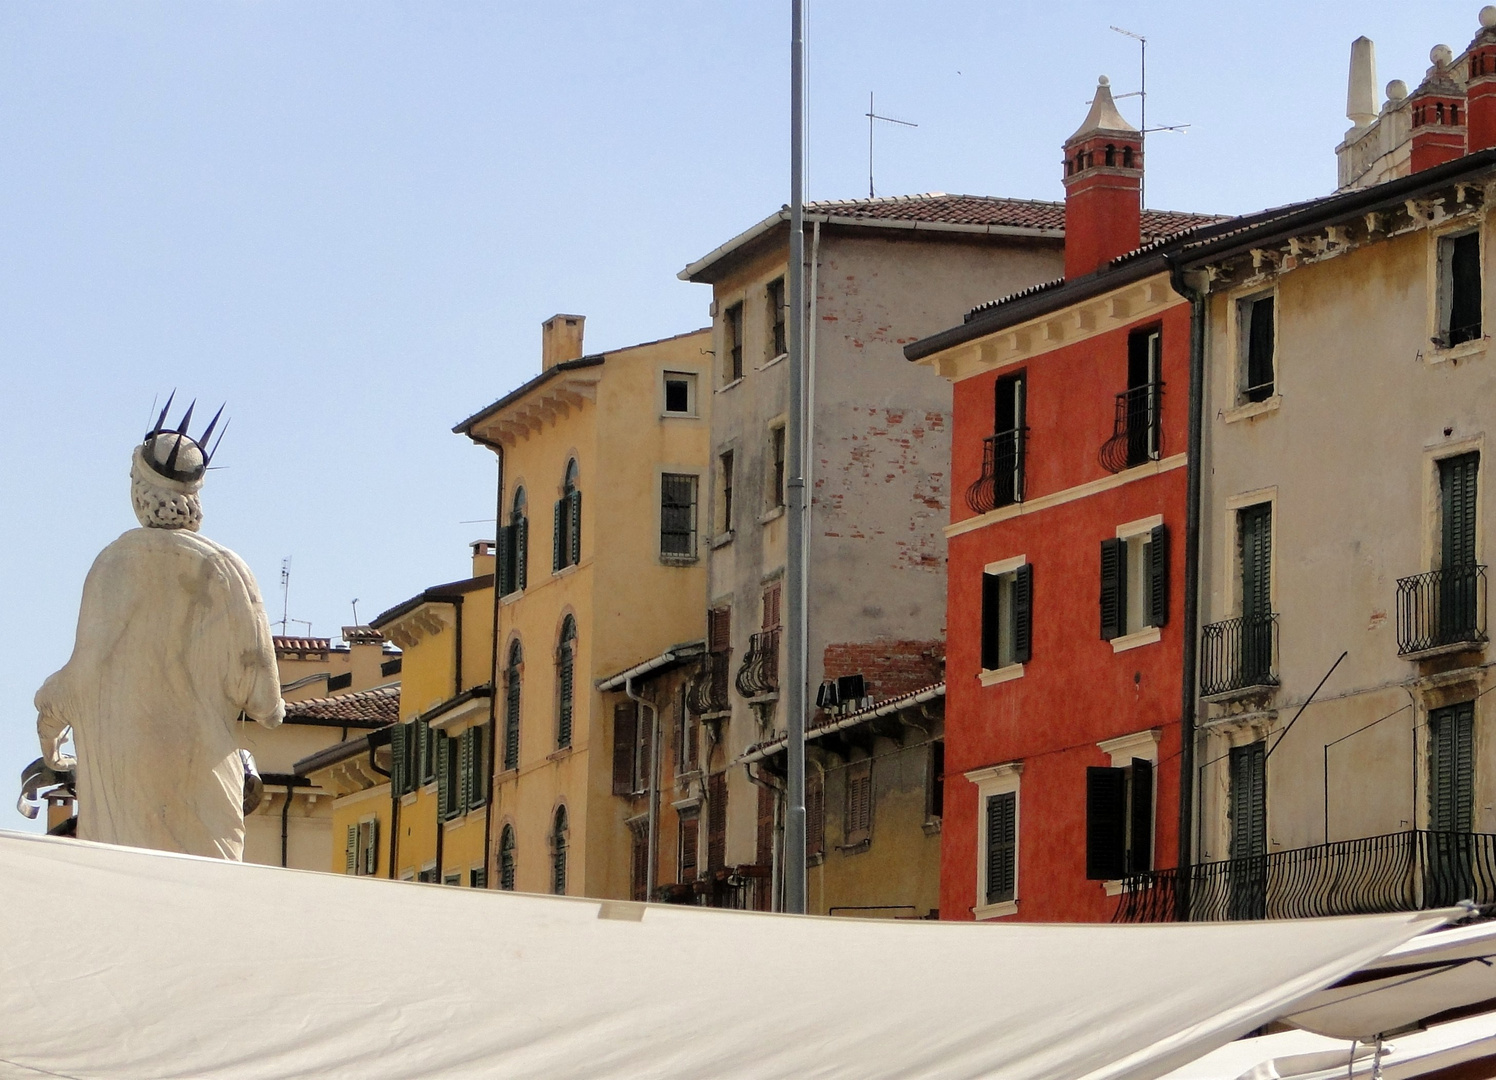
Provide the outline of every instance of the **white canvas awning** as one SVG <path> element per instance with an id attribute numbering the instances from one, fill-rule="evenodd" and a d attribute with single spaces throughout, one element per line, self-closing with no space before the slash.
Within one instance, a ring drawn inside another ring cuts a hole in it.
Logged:
<path id="1" fill-rule="evenodd" d="M 512 894 L 301 872 L 31 836 L 0 833 L 0 1077 L 245 1079 L 249 1078 L 584 1077 L 796 1078 L 995 1077 L 1010 1080 L 1148 1080 L 1201 1057 L 1448 917 L 1448 912 L 1268 923 L 1115 926 L 893 922 L 798 917 Z"/>

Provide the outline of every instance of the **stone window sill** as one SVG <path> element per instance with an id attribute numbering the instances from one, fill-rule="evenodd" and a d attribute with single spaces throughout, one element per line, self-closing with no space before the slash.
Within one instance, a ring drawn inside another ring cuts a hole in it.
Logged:
<path id="1" fill-rule="evenodd" d="M 1281 394 L 1276 393 L 1260 402 L 1246 402 L 1224 412 L 1222 419 L 1227 423 L 1234 423 L 1276 411 L 1281 407 Z"/>
<path id="2" fill-rule="evenodd" d="M 1447 348 L 1433 347 L 1423 355 L 1423 362 L 1427 365 L 1477 358 L 1484 355 L 1489 335 L 1478 339 Z"/>
<path id="3" fill-rule="evenodd" d="M 788 356 L 787 352 L 779 354 L 763 363 L 758 370 L 765 370 L 786 360 Z"/>
<path id="4" fill-rule="evenodd" d="M 734 530 L 729 529 L 713 537 L 710 543 L 712 548 L 715 549 L 725 546 L 733 542 L 735 535 Z"/>
<path id="5" fill-rule="evenodd" d="M 979 906 L 974 909 L 974 917 L 978 921 L 1017 914 L 1018 908 L 1017 900 Z"/>
<path id="6" fill-rule="evenodd" d="M 1114 653 L 1119 653 L 1157 642 L 1161 640 L 1161 627 L 1146 627 L 1143 629 L 1126 635 L 1111 639 L 1111 645 Z"/>
<path id="7" fill-rule="evenodd" d="M 784 505 L 778 505 L 768 510 L 758 518 L 759 525 L 766 525 L 775 520 L 784 516 L 786 509 Z"/>
<path id="8" fill-rule="evenodd" d="M 717 393 L 723 393 L 740 384 L 744 380 L 741 376 L 718 387 L 714 392 Z"/>
<path id="9" fill-rule="evenodd" d="M 987 687 L 1014 680 L 1024 676 L 1024 664 L 1011 664 L 998 669 L 985 669 L 980 672 L 979 679 L 982 686 Z"/>

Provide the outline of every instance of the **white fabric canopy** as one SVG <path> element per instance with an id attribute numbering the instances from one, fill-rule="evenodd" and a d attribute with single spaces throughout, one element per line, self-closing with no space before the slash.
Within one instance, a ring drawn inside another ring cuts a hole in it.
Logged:
<path id="1" fill-rule="evenodd" d="M 1448 917 L 1445 912 L 1265 923 L 1112 926 L 901 922 L 812 918 L 535 896 L 304 872 L 43 837 L 0 833 L 0 1077 L 247 1079 L 251 1078 L 586 1077 L 1002 1078 L 1006 1080 L 1151 1080 L 1286 1012 L 1292 1004 Z"/>

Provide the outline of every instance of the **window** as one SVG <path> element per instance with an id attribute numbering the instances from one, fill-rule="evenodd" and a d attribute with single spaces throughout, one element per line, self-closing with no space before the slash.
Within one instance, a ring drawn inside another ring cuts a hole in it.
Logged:
<path id="1" fill-rule="evenodd" d="M 770 352 L 769 361 L 788 352 L 786 326 L 785 279 L 781 277 L 769 283 L 766 290 L 766 305 L 767 309 Z"/>
<path id="2" fill-rule="evenodd" d="M 721 869 L 725 866 L 725 854 L 728 792 L 726 773 L 715 773 L 709 777 L 707 787 L 708 811 L 707 866 L 709 872 Z"/>
<path id="3" fill-rule="evenodd" d="M 1112 880 L 1152 869 L 1152 841 L 1154 830 L 1154 768 L 1150 761 L 1135 757 L 1128 766 L 1116 767 L 1088 767 L 1086 777 L 1087 846 L 1086 853 L 1087 879 Z"/>
<path id="4" fill-rule="evenodd" d="M 808 857 L 823 856 L 825 843 L 824 784 L 824 774 L 818 769 L 807 770 L 805 785 L 807 852 Z"/>
<path id="5" fill-rule="evenodd" d="M 719 455 L 719 468 L 718 533 L 729 533 L 733 528 L 733 495 L 734 473 L 734 452 L 728 449 Z"/>
<path id="6" fill-rule="evenodd" d="M 689 883 L 696 881 L 698 871 L 699 816 L 696 810 L 679 812 L 678 857 L 678 882 Z"/>
<path id="7" fill-rule="evenodd" d="M 452 871 L 446 873 L 443 877 L 442 883 L 447 886 L 460 886 L 461 882 L 461 871 Z"/>
<path id="8" fill-rule="evenodd" d="M 573 734 L 575 658 L 577 632 L 575 619 L 569 613 L 563 620 L 557 652 L 557 686 L 558 690 L 557 709 L 556 744 L 558 749 L 571 747 Z"/>
<path id="9" fill-rule="evenodd" d="M 1258 857 L 1266 855 L 1265 768 L 1265 741 L 1232 747 L 1229 752 L 1230 784 L 1230 858 L 1237 859 Z"/>
<path id="10" fill-rule="evenodd" d="M 469 884 L 470 888 L 487 889 L 487 871 L 486 867 L 474 867 L 470 869 Z"/>
<path id="11" fill-rule="evenodd" d="M 1482 338 L 1481 254 L 1478 231 L 1473 231 L 1456 236 L 1441 238 L 1438 243 L 1438 328 L 1432 343 L 1441 348 L 1448 348 Z"/>
<path id="12" fill-rule="evenodd" d="M 1026 397 L 1026 374 L 1021 372 L 998 378 L 995 386 L 994 417 L 994 433 L 984 451 L 984 476 L 990 476 L 992 487 L 991 509 L 1022 501 L 1024 494 L 1024 469 Z"/>
<path id="13" fill-rule="evenodd" d="M 573 459 L 568 462 L 564 476 L 562 494 L 554 508 L 553 551 L 553 572 L 580 563 L 581 547 L 581 493 L 577 486 L 579 472 L 577 462 Z"/>
<path id="14" fill-rule="evenodd" d="M 424 883 L 438 883 L 438 876 L 434 863 L 421 869 L 416 876 L 416 881 Z"/>
<path id="15" fill-rule="evenodd" d="M 770 455 L 771 461 L 769 503 L 771 509 L 785 506 L 786 428 L 782 423 L 770 427 Z"/>
<path id="16" fill-rule="evenodd" d="M 723 374 L 724 383 L 735 382 L 743 377 L 743 306 L 740 302 L 730 306 L 725 310 L 723 318 L 723 345 L 725 352 L 725 360 Z"/>
<path id="17" fill-rule="evenodd" d="M 652 726 L 643 716 L 637 702 L 627 698 L 614 705 L 613 795 L 629 796 L 649 790 L 652 771 Z"/>
<path id="18" fill-rule="evenodd" d="M 1239 403 L 1263 401 L 1273 396 L 1275 389 L 1275 297 L 1270 294 L 1238 301 L 1239 354 L 1243 359 L 1240 383 Z"/>
<path id="19" fill-rule="evenodd" d="M 1132 531 L 1101 542 L 1100 565 L 1100 635 L 1103 640 L 1113 640 L 1166 624 L 1168 612 L 1169 545 L 1167 527 L 1160 523 L 1149 528 Z"/>
<path id="20" fill-rule="evenodd" d="M 527 580 L 528 524 L 526 513 L 526 496 L 523 487 L 517 487 L 514 495 L 509 524 L 500 528 L 499 533 L 497 562 L 500 594 L 505 596 L 526 589 Z"/>
<path id="21" fill-rule="evenodd" d="M 1451 569 L 1473 566 L 1478 560 L 1476 554 L 1478 451 L 1438 461 L 1440 492 L 1441 569 Z"/>
<path id="22" fill-rule="evenodd" d="M 676 730 L 676 740 L 675 757 L 677 775 L 693 772 L 698 769 L 699 737 L 699 726 L 696 717 L 686 705 L 686 694 L 680 694 Z"/>
<path id="23" fill-rule="evenodd" d="M 1130 334 L 1128 341 L 1128 381 L 1125 399 L 1126 449 L 1126 467 L 1133 467 L 1159 458 L 1161 446 L 1161 427 L 1160 422 L 1162 387 L 1161 368 L 1161 331 L 1155 328 Z"/>
<path id="24" fill-rule="evenodd" d="M 551 892 L 557 895 L 565 895 L 567 891 L 567 848 L 568 822 L 566 809 L 564 805 L 557 808 L 555 812 L 551 840 L 552 867 L 551 880 Z"/>
<path id="25" fill-rule="evenodd" d="M 1244 618 L 1251 619 L 1267 616 L 1271 611 L 1271 552 L 1272 504 L 1264 503 L 1243 508 L 1238 511 L 1238 560 L 1240 577 L 1241 609 Z"/>
<path id="26" fill-rule="evenodd" d="M 679 559 L 694 559 L 696 555 L 696 511 L 698 478 L 694 475 L 665 473 L 661 477 L 660 548 L 663 557 Z"/>
<path id="27" fill-rule="evenodd" d="M 762 629 L 766 631 L 779 628 L 781 624 L 781 607 L 782 581 L 776 581 L 764 589 L 762 596 Z"/>
<path id="28" fill-rule="evenodd" d="M 515 889 L 515 832 L 512 824 L 505 824 L 501 833 L 498 861 L 499 873 L 499 888 L 510 892 Z"/>
<path id="29" fill-rule="evenodd" d="M 1014 901 L 1016 897 L 1016 826 L 1017 792 L 1011 791 L 987 796 L 985 800 L 984 829 L 985 848 L 984 869 L 985 886 L 983 901 L 988 906 Z"/>
<path id="30" fill-rule="evenodd" d="M 410 733 L 412 729 L 412 724 L 399 723 L 391 727 L 391 785 L 392 793 L 397 796 L 403 795 L 413 790 L 415 770 L 411 758 L 414 747 L 414 740 Z"/>
<path id="31" fill-rule="evenodd" d="M 664 411 L 666 415 L 679 416 L 694 416 L 696 412 L 696 377 L 693 373 L 671 372 L 664 372 Z"/>
<path id="32" fill-rule="evenodd" d="M 521 681 L 523 657 L 520 643 L 517 639 L 510 646 L 505 674 L 505 684 L 503 766 L 504 771 L 516 770 L 519 765 L 520 716 L 521 696 Z"/>
<path id="33" fill-rule="evenodd" d="M 1474 791 L 1473 700 L 1430 711 L 1428 719 L 1429 759 L 1429 829 L 1435 832 L 1469 833 L 1473 827 Z"/>
<path id="34" fill-rule="evenodd" d="M 756 864 L 762 867 L 771 867 L 774 860 L 775 818 L 777 798 L 775 790 L 767 784 L 758 784 L 757 789 L 757 801 Z"/>
<path id="35" fill-rule="evenodd" d="M 449 737 L 445 732 L 438 733 L 437 749 L 438 769 L 438 802 L 443 820 L 463 815 L 487 801 L 488 730 L 486 726 L 467 728 L 458 735 Z"/>
<path id="36" fill-rule="evenodd" d="M 872 761 L 867 759 L 851 763 L 846 770 L 846 802 L 844 822 L 844 846 L 851 846 L 868 842 L 870 838 L 872 811 Z"/>
<path id="37" fill-rule="evenodd" d="M 378 819 L 370 818 L 347 827 L 346 854 L 346 873 L 361 876 L 372 876 L 378 873 Z"/>
<path id="38" fill-rule="evenodd" d="M 489 724 L 469 728 L 465 734 L 468 738 L 467 767 L 467 789 L 466 808 L 471 809 L 486 804 L 488 797 L 488 788 L 491 777 L 491 766 L 492 730 Z"/>
<path id="39" fill-rule="evenodd" d="M 649 898 L 648 878 L 649 872 L 649 854 L 647 830 L 634 824 L 630 827 L 631 839 L 631 899 L 637 902 L 647 902 Z"/>
<path id="40" fill-rule="evenodd" d="M 937 740 L 930 743 L 928 762 L 926 788 L 926 823 L 935 823 L 941 821 L 944 815 L 944 740 Z"/>
<path id="41" fill-rule="evenodd" d="M 984 571 L 982 584 L 981 664 L 984 671 L 995 671 L 1027 663 L 1031 657 L 1032 590 L 1032 566 L 1021 561 L 1015 565 L 994 564 Z"/>

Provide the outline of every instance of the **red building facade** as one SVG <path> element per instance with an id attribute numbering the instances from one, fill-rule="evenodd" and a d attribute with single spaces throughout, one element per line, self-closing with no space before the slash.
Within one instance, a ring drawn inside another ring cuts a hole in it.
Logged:
<path id="1" fill-rule="evenodd" d="M 947 707 L 940 909 L 944 918 L 1101 921 L 1112 918 L 1121 877 L 1176 862 L 1178 813 L 1191 307 L 1170 285 L 1166 244 L 1137 253 L 1142 236 L 1201 223 L 1138 213 L 1142 139 L 1117 113 L 1104 80 L 1086 122 L 1066 144 L 1067 279 L 976 310 L 963 325 L 908 347 L 909 358 L 931 364 L 954 383 L 953 510 L 948 535 Z"/>

